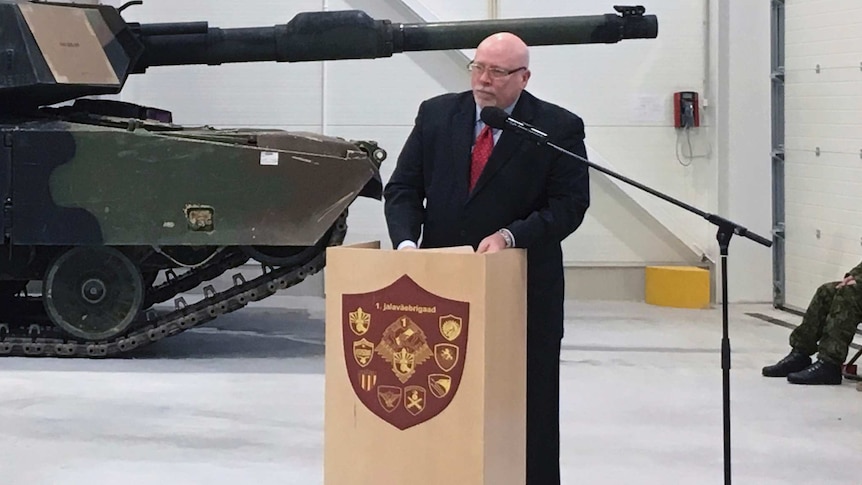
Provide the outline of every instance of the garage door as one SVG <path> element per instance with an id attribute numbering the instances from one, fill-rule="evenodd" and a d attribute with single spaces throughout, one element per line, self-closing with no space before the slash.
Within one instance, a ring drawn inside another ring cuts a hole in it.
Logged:
<path id="1" fill-rule="evenodd" d="M 783 263 L 783 303 L 790 308 L 805 308 L 818 285 L 829 280 L 840 279 L 846 271 L 862 261 L 862 3 L 858 0 L 787 0 L 784 5 L 785 67 L 784 100 L 785 132 L 784 195 L 785 241 Z"/>

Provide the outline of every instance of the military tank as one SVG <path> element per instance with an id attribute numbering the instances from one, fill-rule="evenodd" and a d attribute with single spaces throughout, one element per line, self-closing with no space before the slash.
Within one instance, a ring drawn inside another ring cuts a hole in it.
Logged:
<path id="1" fill-rule="evenodd" d="M 123 10 L 142 1 L 131 1 L 120 7 L 23 0 L 0 0 L 0 132 L 3 142 L 0 152 L 0 356 L 102 357 L 119 355 L 204 323 L 297 284 L 324 267 L 326 247 L 343 243 L 349 206 L 359 197 L 381 198 L 380 166 L 387 154 L 375 142 L 277 130 L 219 129 L 174 125 L 171 111 L 98 97 L 120 93 L 129 76 L 143 74 L 151 67 L 274 61 L 287 62 L 383 58 L 401 52 L 475 48 L 482 39 L 498 30 L 516 33 L 529 45 L 607 43 L 657 36 L 657 19 L 640 7 L 615 7 L 616 13 L 588 16 L 403 24 L 374 19 L 357 10 L 300 13 L 286 24 L 267 27 L 217 29 L 204 22 L 144 24 L 124 21 Z M 252 279 L 234 273 L 231 288 L 218 291 L 208 282 L 251 261 L 261 264 L 260 275 Z M 203 285 L 203 297 L 192 304 L 177 296 Z"/>

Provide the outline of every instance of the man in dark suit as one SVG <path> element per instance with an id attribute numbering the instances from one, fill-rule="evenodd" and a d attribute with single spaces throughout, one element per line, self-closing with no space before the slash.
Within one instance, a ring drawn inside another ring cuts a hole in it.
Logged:
<path id="1" fill-rule="evenodd" d="M 586 158 L 584 124 L 580 118 L 562 108 L 540 100 L 524 90 L 530 77 L 528 48 L 521 39 L 507 32 L 491 35 L 477 47 L 476 56 L 469 66 L 472 74 L 472 92 L 442 95 L 421 103 L 415 123 L 385 189 L 385 214 L 392 244 L 399 249 L 471 245 L 480 253 L 490 253 L 509 247 L 527 248 L 527 485 L 559 485 L 559 361 L 563 324 L 564 283 L 561 241 L 578 228 L 589 205 L 588 166 L 508 131 L 491 130 L 480 121 L 480 109 L 492 105 L 508 111 L 513 117 L 541 128 L 555 144 Z"/>

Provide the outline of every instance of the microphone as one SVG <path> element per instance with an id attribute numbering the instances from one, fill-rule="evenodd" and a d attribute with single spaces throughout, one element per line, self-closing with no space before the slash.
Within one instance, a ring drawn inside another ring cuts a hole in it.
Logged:
<path id="1" fill-rule="evenodd" d="M 485 124 L 493 128 L 502 129 L 509 129 L 525 136 L 540 144 L 546 143 L 548 135 L 527 123 L 519 121 L 511 117 L 502 109 L 498 107 L 489 106 L 482 109 L 480 117 Z"/>

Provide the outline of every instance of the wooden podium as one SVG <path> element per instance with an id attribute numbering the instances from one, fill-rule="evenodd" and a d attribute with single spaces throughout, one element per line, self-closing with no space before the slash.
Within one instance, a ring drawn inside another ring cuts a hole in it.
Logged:
<path id="1" fill-rule="evenodd" d="M 380 250 L 378 243 L 328 248 L 325 278 L 326 309 L 324 485 L 451 485 L 523 485 L 525 480 L 526 344 L 526 253 L 516 248 L 489 255 L 475 254 L 471 248 L 407 251 Z"/>

